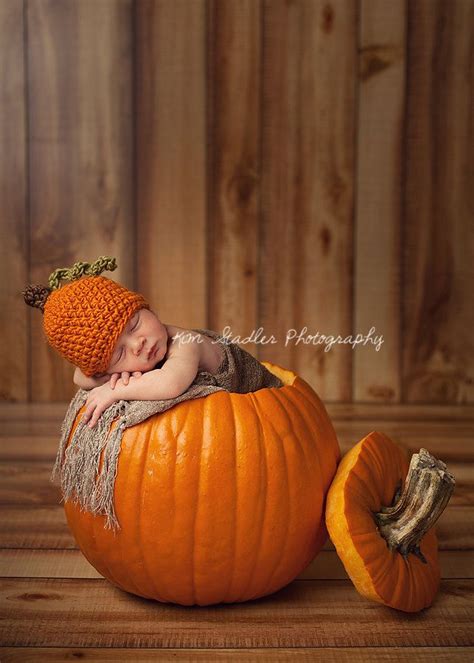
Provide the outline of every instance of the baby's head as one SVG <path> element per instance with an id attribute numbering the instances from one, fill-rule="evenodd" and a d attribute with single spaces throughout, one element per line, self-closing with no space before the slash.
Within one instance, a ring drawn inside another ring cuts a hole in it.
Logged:
<path id="1" fill-rule="evenodd" d="M 168 333 L 165 325 L 163 325 L 153 311 L 145 307 L 136 311 L 129 319 L 118 338 L 111 355 L 109 364 L 105 372 L 109 374 L 116 372 L 120 373 L 126 371 L 131 373 L 135 371 L 146 372 L 153 369 L 157 363 L 163 359 L 167 351 Z"/>
<path id="2" fill-rule="evenodd" d="M 87 263 L 77 263 L 70 269 L 58 269 L 50 275 L 48 288 L 41 286 L 29 286 L 23 293 L 26 303 L 42 309 L 44 330 L 48 341 L 62 356 L 75 365 L 87 376 L 122 370 L 147 370 L 152 361 L 158 362 L 162 352 L 163 341 L 166 329 L 149 309 L 149 305 L 141 294 L 129 290 L 100 274 L 107 269 L 113 271 L 116 267 L 116 259 L 101 257 L 91 265 Z M 160 346 L 159 351 L 149 354 L 155 344 Z M 59 285 L 62 279 L 69 279 L 69 283 L 63 286 Z"/>

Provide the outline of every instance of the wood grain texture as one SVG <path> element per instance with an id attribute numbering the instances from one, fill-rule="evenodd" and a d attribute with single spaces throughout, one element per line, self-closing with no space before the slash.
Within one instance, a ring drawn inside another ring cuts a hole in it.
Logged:
<path id="1" fill-rule="evenodd" d="M 378 647 L 374 648 L 364 647 L 321 647 L 313 648 L 300 646 L 293 648 L 259 648 L 191 649 L 185 648 L 147 649 L 143 650 L 112 648 L 103 649 L 91 648 L 48 648 L 44 647 L 32 648 L 0 648 L 0 659 L 4 663 L 42 663 L 46 661 L 56 663 L 78 659 L 88 661 L 99 661 L 103 663 L 113 663 L 125 661 L 139 661 L 147 662 L 177 660 L 203 663 L 217 661 L 239 661 L 251 663 L 257 660 L 277 663 L 290 660 L 307 661 L 318 663 L 387 663 L 444 663 L 448 661 L 455 663 L 470 663 L 474 657 L 474 648 L 470 647 L 449 648 L 445 647 Z"/>
<path id="2" fill-rule="evenodd" d="M 50 481 L 52 467 L 54 463 L 54 458 L 44 461 L 21 457 L 18 457 L 0 461 L 0 504 L 51 505 L 60 503 L 60 492 L 59 485 Z M 456 488 L 450 500 L 450 506 L 474 506 L 474 463 L 450 461 L 448 465 L 448 470 L 456 476 Z M 408 458 L 411 453 L 407 453 Z"/>
<path id="3" fill-rule="evenodd" d="M 50 483 L 51 469 L 54 461 L 58 439 L 54 443 L 48 442 L 48 453 L 32 453 L 26 443 L 20 443 L 23 439 L 7 434 L 0 438 L 2 453 L 0 465 L 0 497 L 2 529 L 0 536 L 0 545 L 7 548 L 29 547 L 46 548 L 70 548 L 75 546 L 67 529 L 58 485 Z M 472 448 L 472 424 L 468 422 L 428 424 L 424 421 L 403 422 L 386 420 L 378 422 L 357 422 L 342 420 L 335 423 L 343 454 L 369 430 L 377 429 L 386 431 L 393 439 L 407 450 L 407 457 L 425 445 L 438 456 L 448 462 L 448 468 L 456 476 L 456 487 L 449 504 L 436 526 L 441 550 L 468 550 L 474 548 L 474 520 L 472 516 L 474 505 L 474 480 Z M 43 437 L 31 437 L 29 446 L 41 445 Z M 332 544 L 328 542 L 324 550 L 333 550 Z"/>
<path id="4" fill-rule="evenodd" d="M 17 548 L 48 549 L 72 549 L 76 548 L 74 540 L 68 529 L 63 508 L 60 504 L 55 505 L 33 506 L 19 503 L 0 505 L 0 514 L 2 525 L 0 533 L 0 548 L 12 549 Z M 470 506 L 459 506 L 449 505 L 436 524 L 436 530 L 441 551 L 468 551 L 474 549 L 474 509 Z M 323 548 L 327 550 L 335 549 L 329 539 Z"/>
<path id="5" fill-rule="evenodd" d="M 28 549 L 73 549 L 77 547 L 67 525 L 63 507 L 58 504 L 46 506 L 27 507 L 23 505 L 0 506 L 0 520 L 1 524 L 0 535 L 0 548 L 7 549 L 19 548 Z"/>
<path id="6" fill-rule="evenodd" d="M 49 275 L 55 268 L 70 266 L 77 260 L 93 261 L 100 255 L 116 255 L 119 267 L 113 277 L 128 287 L 133 287 L 134 239 L 132 156 L 132 41 L 131 0 L 56 2 L 52 0 L 27 0 L 28 60 L 30 221 L 30 244 L 31 250 L 30 283 L 46 283 Z M 47 345 L 43 336 L 41 316 L 37 310 L 32 320 L 31 398 L 39 402 L 60 400 L 73 395 L 72 366 Z"/>
<path id="7" fill-rule="evenodd" d="M 55 578 L 101 578 L 100 574 L 92 567 L 81 552 L 77 549 L 12 549 L 0 549 L 0 577 Z M 339 580 L 349 578 L 334 548 L 320 551 L 317 557 L 297 578 L 306 580 L 325 579 Z M 441 550 L 439 556 L 441 575 L 444 579 L 463 578 L 474 578 L 474 551 L 470 550 Z"/>
<path id="8" fill-rule="evenodd" d="M 136 46 L 136 171 L 137 193 L 137 260 L 139 289 L 150 301 L 152 308 L 163 322 L 191 328 L 206 327 L 208 315 L 206 300 L 206 87 L 206 5 L 204 0 L 175 0 L 142 0 L 135 4 Z"/>
<path id="9" fill-rule="evenodd" d="M 335 428 L 343 454 L 373 429 L 384 432 L 404 447 L 409 454 L 418 452 L 421 447 L 428 445 L 431 452 L 449 464 L 468 467 L 467 463 L 474 461 L 474 419 L 472 406 L 419 406 L 407 405 L 393 406 L 345 404 L 329 404 L 327 409 Z M 2 429 L 0 440 L 0 460 L 21 458 L 28 461 L 41 460 L 54 462 L 60 437 L 60 425 L 66 410 L 66 404 L 50 404 L 42 409 L 40 404 L 17 404 L 0 407 L 0 425 Z"/>
<path id="10" fill-rule="evenodd" d="M 49 472 L 56 450 L 54 434 L 11 435 L 15 417 L 56 427 L 64 411 L 60 404 L 18 404 L 0 406 L 0 608 L 2 615 L 0 622 L 0 661 L 57 661 L 81 658 L 100 661 L 168 660 L 174 658 L 185 660 L 287 660 L 295 657 L 310 661 L 468 661 L 474 650 L 472 630 L 474 524 L 473 511 L 473 477 L 470 465 L 461 461 L 449 466 L 458 479 L 453 498 L 436 526 L 440 543 L 441 589 L 432 607 L 415 615 L 406 615 L 365 600 L 355 591 L 330 541 L 294 582 L 275 594 L 252 602 L 194 609 L 148 601 L 120 591 L 101 578 L 81 554 L 68 529 L 63 508 L 59 503 L 59 491 L 49 483 Z M 409 434 L 424 434 L 423 446 L 431 449 L 436 428 L 444 452 L 454 444 L 448 437 L 450 426 L 459 435 L 472 435 L 473 407 L 457 407 L 362 405 L 330 405 L 331 414 L 339 414 L 338 426 L 371 428 L 370 413 L 377 413 L 378 423 Z M 408 419 L 399 420 L 405 411 Z"/>
<path id="11" fill-rule="evenodd" d="M 25 95 L 25 74 L 24 12 L 22 0 L 4 0 L 0 5 L 0 225 L 0 325 L 2 342 L 0 352 L 0 371 L 2 378 L 0 389 L 0 401 L 29 400 L 29 315 L 21 294 L 28 277 L 28 250 L 27 199 L 26 119 L 27 107 Z"/>
<path id="12" fill-rule="evenodd" d="M 398 612 L 366 600 L 357 593 L 349 580 L 298 580 L 271 596 L 245 603 L 202 607 L 197 610 L 141 599 L 117 589 L 104 580 L 36 579 L 15 578 L 0 580 L 0 601 L 3 607 L 3 618 L 0 623 L 0 640 L 4 646 L 173 647 L 238 647 L 244 643 L 248 647 L 381 646 L 474 646 L 468 602 L 473 599 L 474 585 L 473 580 L 444 580 L 439 594 L 429 611 L 429 626 L 423 613 L 405 618 Z M 59 614 L 68 614 L 66 630 Z"/>
<path id="13" fill-rule="evenodd" d="M 403 307 L 403 400 L 410 402 L 472 402 L 474 398 L 474 371 L 473 308 L 470 303 L 474 273 L 474 225 L 472 221 L 474 208 L 473 165 L 474 131 L 472 93 L 474 81 L 474 3 L 469 0 L 453 0 L 448 3 L 436 0 L 418 0 L 407 5 L 409 30 L 408 53 L 410 68 L 408 77 L 406 163 L 406 212 L 404 220 Z"/>
<path id="14" fill-rule="evenodd" d="M 45 343 L 39 313 L 24 306 L 20 292 L 28 282 L 44 282 L 54 268 L 103 254 L 116 254 L 120 266 L 113 278 L 144 292 L 161 318 L 185 326 L 229 327 L 242 336 L 261 326 L 277 344 L 246 344 L 253 354 L 297 369 L 328 402 L 474 403 L 474 386 L 471 291 L 474 280 L 472 75 L 474 9 L 472 0 L 393 0 L 232 0 L 102 0 L 3 0 L 0 9 L 1 64 L 0 173 L 0 325 L 3 331 L 0 358 L 3 376 L 0 398 L 7 400 L 57 401 L 73 395 L 72 368 Z M 287 331 L 345 335 L 367 332 L 372 325 L 385 336 L 381 350 L 336 345 L 327 353 L 322 345 L 285 340 Z"/>
<path id="15" fill-rule="evenodd" d="M 17 460 L 0 462 L 0 504 L 25 504 L 46 506 L 59 504 L 61 500 L 60 487 L 50 482 L 53 462 L 47 462 L 24 460 Z"/>
<path id="16" fill-rule="evenodd" d="M 360 6 L 357 156 L 357 197 L 354 245 L 354 332 L 364 335 L 374 328 L 374 335 L 383 335 L 384 342 L 379 348 L 371 344 L 357 347 L 353 354 L 353 401 L 396 402 L 400 401 L 400 272 L 401 254 L 400 229 L 402 214 L 402 199 L 401 195 L 405 96 L 406 40 L 405 28 L 406 16 L 405 3 L 380 0 L 362 0 Z"/>
<path id="17" fill-rule="evenodd" d="M 274 336 L 278 343 L 261 347 L 261 357 L 296 370 L 327 400 L 351 400 L 352 353 L 347 345 L 336 346 L 326 353 L 323 345 L 306 345 L 295 336 L 285 348 L 288 330 L 293 329 L 298 336 L 306 327 L 303 336 L 321 334 L 346 337 L 352 331 L 352 250 L 354 187 L 354 162 L 356 50 L 357 38 L 356 3 L 351 0 L 284 2 L 279 0 L 264 3 L 262 99 L 263 122 L 262 219 L 260 272 L 260 322 L 268 336 Z"/>
<path id="18" fill-rule="evenodd" d="M 212 0 L 209 4 L 208 47 L 208 134 L 209 154 L 207 175 L 209 203 L 208 261 L 209 277 L 208 284 L 209 326 L 221 332 L 228 326 L 232 334 L 246 336 L 257 327 L 257 312 L 261 161 L 260 148 L 261 4 L 259 0 L 240 0 L 225 3 L 218 0 Z M 257 347 L 251 345 L 244 348 L 257 356 Z"/>
<path id="19" fill-rule="evenodd" d="M 398 421 L 401 426 L 425 422 L 436 424 L 462 423 L 471 424 L 471 431 L 474 431 L 474 405 L 468 404 L 459 405 L 401 404 L 357 403 L 348 402 L 346 403 L 329 403 L 325 404 L 328 413 L 334 421 L 348 421 L 359 422 L 366 421 L 369 428 L 372 421 Z M 0 403 L 0 422 L 2 426 L 19 422 L 44 423 L 51 426 L 51 434 L 55 434 L 59 429 L 62 420 L 67 410 L 68 401 L 48 403 Z M 0 428 L 0 436 L 6 434 L 6 428 Z"/>
<path id="20" fill-rule="evenodd" d="M 418 452 L 421 447 L 429 446 L 429 450 L 437 457 L 448 463 L 465 463 L 474 461 L 474 448 L 470 424 L 434 425 L 427 423 L 418 422 L 412 425 L 408 425 L 395 419 L 394 421 L 370 422 L 341 422 L 335 425 L 342 454 L 346 452 L 371 431 L 384 432 L 396 443 L 402 446 L 409 456 Z"/>
<path id="21" fill-rule="evenodd" d="M 51 549 L 47 550 L 29 549 L 0 549 L 0 577 L 45 577 L 68 578 L 101 578 L 100 574 L 93 568 L 79 550 L 57 550 Z"/>

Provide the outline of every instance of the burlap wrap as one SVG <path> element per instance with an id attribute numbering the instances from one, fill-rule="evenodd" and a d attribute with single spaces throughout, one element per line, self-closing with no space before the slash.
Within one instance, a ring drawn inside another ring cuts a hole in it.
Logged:
<path id="1" fill-rule="evenodd" d="M 106 516 L 106 527 L 118 530 L 119 524 L 115 514 L 113 494 L 121 443 L 124 430 L 141 422 L 153 415 L 163 412 L 184 401 L 203 397 L 222 390 L 240 393 L 246 393 L 269 387 L 281 387 L 283 383 L 251 355 L 235 344 L 226 342 L 218 333 L 208 330 L 196 329 L 191 331 L 206 335 L 222 346 L 224 358 L 216 374 L 199 372 L 190 387 L 181 395 L 173 399 L 153 401 L 119 401 L 110 406 L 102 415 L 92 430 L 81 420 L 75 430 L 71 442 L 67 444 L 73 424 L 80 409 L 86 403 L 88 391 L 80 389 L 72 399 L 61 427 L 61 439 L 51 479 L 60 478 L 63 499 L 76 503 L 85 511 Z M 99 467 L 102 451 L 104 460 L 99 474 Z M 116 426 L 110 431 L 112 424 L 116 419 Z"/>

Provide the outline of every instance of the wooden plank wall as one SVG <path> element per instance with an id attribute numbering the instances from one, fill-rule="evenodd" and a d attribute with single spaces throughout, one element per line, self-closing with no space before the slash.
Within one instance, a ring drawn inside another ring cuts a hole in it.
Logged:
<path id="1" fill-rule="evenodd" d="M 0 389 L 0 399 L 7 401 L 25 401 L 28 397 L 30 364 L 29 341 L 29 322 L 28 311 L 18 296 L 18 291 L 29 275 L 28 262 L 27 189 L 25 99 L 24 24 L 22 2 L 0 2 L 0 244 L 0 328 L 1 332 L 0 355 L 0 364 L 3 377 Z"/>
<path id="2" fill-rule="evenodd" d="M 1 397 L 6 401 L 65 401 L 73 394 L 72 367 L 55 355 L 42 338 L 40 312 L 25 308 L 20 292 L 27 282 L 44 282 L 55 267 L 105 254 L 117 256 L 120 268 L 112 275 L 127 286 L 143 291 L 163 321 L 191 327 L 207 326 L 245 336 L 260 328 L 278 343 L 244 345 L 251 353 L 296 369 L 330 402 L 463 404 L 474 402 L 473 310 L 471 296 L 474 273 L 472 75 L 474 8 L 473 0 L 293 0 L 79 0 L 2 0 L 0 7 L 0 246 Z M 288 329 L 307 334 L 366 334 L 372 326 L 385 338 L 380 350 L 337 344 L 327 353 L 324 346 L 284 341 Z"/>
<path id="3" fill-rule="evenodd" d="M 32 282 L 41 283 L 56 266 L 67 266 L 83 256 L 116 255 L 121 269 L 116 278 L 131 286 L 133 282 L 134 246 L 132 103 L 132 50 L 131 3 L 127 0 L 97 3 L 93 0 L 63 3 L 52 0 L 26 2 L 28 85 L 28 101 L 30 272 Z M 57 361 L 41 337 L 41 313 L 31 310 L 31 377 L 30 392 L 32 400 L 62 400 L 65 389 L 70 389 L 71 367 L 66 361 Z"/>

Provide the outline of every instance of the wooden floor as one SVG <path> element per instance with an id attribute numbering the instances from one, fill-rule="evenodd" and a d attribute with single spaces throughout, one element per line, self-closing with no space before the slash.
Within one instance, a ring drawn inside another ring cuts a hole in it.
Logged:
<path id="1" fill-rule="evenodd" d="M 274 595 L 248 603 L 207 607 L 187 608 L 148 601 L 120 591 L 99 576 L 79 552 L 67 528 L 58 489 L 49 480 L 65 405 L 1 405 L 0 410 L 0 499 L 1 503 L 0 566 L 0 661 L 62 661 L 69 660 L 126 661 L 293 660 L 353 662 L 368 661 L 474 661 L 473 595 L 474 585 L 474 471 L 474 407 L 369 406 L 329 406 L 344 452 L 370 430 L 382 430 L 413 452 L 423 446 L 446 462 L 457 479 L 456 491 L 437 526 L 443 579 L 440 592 L 432 608 L 411 616 L 364 600 L 352 587 L 330 541 L 309 568 L 298 579 Z"/>

